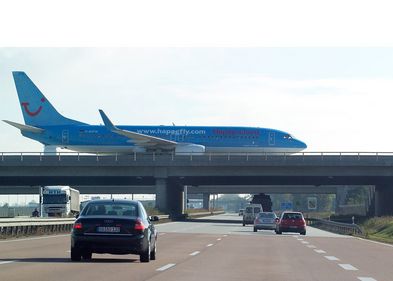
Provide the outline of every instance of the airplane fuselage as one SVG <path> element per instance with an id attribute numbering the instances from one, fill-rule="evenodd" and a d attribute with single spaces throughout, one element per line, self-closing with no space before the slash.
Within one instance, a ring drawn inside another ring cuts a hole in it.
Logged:
<path id="1" fill-rule="evenodd" d="M 251 127 L 221 127 L 167 126 L 116 126 L 121 129 L 181 143 L 188 143 L 197 144 L 205 146 L 207 152 L 272 152 L 276 151 L 285 152 L 297 152 L 303 150 L 306 146 L 304 143 L 294 138 L 287 133 L 274 129 Z M 76 151 L 83 152 L 114 152 L 123 153 L 148 151 L 150 149 L 143 149 L 128 138 L 110 131 L 105 126 L 85 125 L 71 125 L 69 126 L 41 126 L 45 131 L 41 134 L 26 132 L 22 132 L 23 135 L 38 141 L 46 145 L 51 145 Z"/>

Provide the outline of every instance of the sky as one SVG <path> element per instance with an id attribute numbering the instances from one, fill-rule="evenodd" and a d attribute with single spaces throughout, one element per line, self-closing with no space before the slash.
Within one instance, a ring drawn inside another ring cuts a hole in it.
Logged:
<path id="1" fill-rule="evenodd" d="M 385 0 L 364 1 L 266 0 L 152 0 L 148 1 L 126 0 L 71 0 L 60 2 L 49 0 L 17 0 L 1 4 L 0 35 L 0 119 L 24 123 L 11 72 L 16 70 L 25 71 L 61 114 L 91 124 L 102 123 L 97 109 L 103 109 L 115 124 L 176 125 L 252 126 L 274 128 L 289 132 L 307 144 L 307 151 L 350 151 L 391 152 L 393 132 L 390 127 L 393 86 L 393 47 L 391 1 Z M 0 152 L 42 151 L 42 145 L 21 135 L 18 130 L 0 121 Z M 37 197 L 29 196 L 19 198 L 0 197 L 0 201 L 12 203 L 29 201 Z"/>
<path id="2" fill-rule="evenodd" d="M 133 47 L 57 48 L 2 47 L 0 51 L 1 119 L 24 123 L 11 72 L 16 70 L 25 71 L 61 114 L 91 124 L 103 123 L 97 110 L 102 108 L 116 125 L 170 125 L 245 126 L 275 128 L 288 132 L 308 145 L 307 152 L 344 151 L 359 152 L 393 152 L 392 138 L 393 133 L 390 127 L 393 86 L 393 47 Z M 18 130 L 1 121 L 0 152 L 42 151 L 42 145 L 21 135 Z"/>

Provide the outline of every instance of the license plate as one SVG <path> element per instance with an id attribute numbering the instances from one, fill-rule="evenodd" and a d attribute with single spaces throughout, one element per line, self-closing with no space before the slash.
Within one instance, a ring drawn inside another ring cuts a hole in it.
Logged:
<path id="1" fill-rule="evenodd" d="M 120 227 L 97 227 L 97 232 L 115 233 L 119 233 L 120 231 Z"/>
<path id="2" fill-rule="evenodd" d="M 271 220 L 267 219 L 263 219 L 262 222 L 265 223 L 271 223 Z"/>
<path id="3" fill-rule="evenodd" d="M 289 226 L 289 228 L 294 229 L 298 228 L 296 227 L 298 226 Z"/>

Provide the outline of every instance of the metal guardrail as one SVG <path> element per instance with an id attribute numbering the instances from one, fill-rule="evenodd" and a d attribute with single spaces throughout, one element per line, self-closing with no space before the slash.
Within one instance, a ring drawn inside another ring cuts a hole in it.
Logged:
<path id="1" fill-rule="evenodd" d="M 324 230 L 340 234 L 349 235 L 363 235 L 363 231 L 362 230 L 359 226 L 355 224 L 343 223 L 327 220 L 310 218 L 306 218 L 307 225 L 308 225 Z"/>
<path id="2" fill-rule="evenodd" d="M 47 235 L 59 233 L 70 233 L 72 229 L 73 224 L 75 220 L 74 218 L 61 218 L 57 219 L 47 218 L 17 218 L 13 219 L 0 219 L 0 239 L 4 238 L 25 236 L 42 235 Z M 194 213 L 187 215 L 191 217 L 207 215 L 220 214 L 225 212 L 218 211 L 213 212 L 208 212 Z M 170 219 L 170 215 L 158 215 L 160 220 L 166 220 Z"/>
<path id="3" fill-rule="evenodd" d="M 240 157 L 247 161 L 251 158 L 266 159 L 273 157 L 291 158 L 296 157 L 315 157 L 321 160 L 328 159 L 334 157 L 336 161 L 346 157 L 354 157 L 360 160 L 365 157 L 369 160 L 372 158 L 377 161 L 382 157 L 393 157 L 393 152 L 300 152 L 296 153 L 282 152 L 271 152 L 249 153 L 240 152 L 220 153 L 168 153 L 147 153 L 137 152 L 128 154 L 108 152 L 99 152 L 95 153 L 89 152 L 58 152 L 54 153 L 34 152 L 0 152 L 0 161 L 3 162 L 7 161 L 7 158 L 18 159 L 23 162 L 25 157 L 36 156 L 41 162 L 46 158 L 57 158 L 60 162 L 64 157 L 73 156 L 79 161 L 81 157 L 85 157 L 94 158 L 98 162 L 102 159 L 114 158 L 112 159 L 117 162 L 120 158 L 125 156 L 130 157 L 135 161 L 142 160 L 148 160 L 155 161 L 159 159 L 167 159 L 173 161 L 180 156 L 183 160 L 185 157 L 191 161 L 195 158 L 200 159 L 207 159 L 210 161 L 216 157 L 220 157 L 220 160 L 227 159 L 228 161 L 235 157 L 238 159 Z"/>

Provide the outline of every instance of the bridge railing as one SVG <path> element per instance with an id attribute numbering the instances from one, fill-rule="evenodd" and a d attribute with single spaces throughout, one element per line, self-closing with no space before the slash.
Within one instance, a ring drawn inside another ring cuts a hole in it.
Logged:
<path id="1" fill-rule="evenodd" d="M 180 159 L 189 161 L 198 160 L 205 160 L 209 161 L 216 160 L 226 160 L 230 161 L 235 159 L 246 161 L 258 159 L 259 160 L 277 159 L 284 160 L 294 158 L 300 158 L 304 159 L 309 158 L 318 159 L 322 161 L 326 159 L 342 160 L 344 158 L 351 158 L 351 160 L 360 160 L 364 159 L 377 161 L 383 157 L 393 157 L 393 152 L 299 152 L 295 153 L 283 152 L 271 152 L 249 153 L 240 152 L 220 153 L 172 153 L 138 152 L 126 154 L 125 153 L 99 152 L 94 153 L 90 152 L 55 152 L 51 153 L 37 152 L 0 152 L 0 161 L 4 162 L 10 160 L 15 161 L 15 160 L 23 162 L 26 159 L 34 157 L 39 161 L 43 161 L 47 158 L 61 160 L 66 157 L 73 157 L 78 161 L 85 158 L 94 159 L 98 162 L 102 159 L 106 159 L 110 158 L 114 161 L 118 161 L 122 158 L 126 157 L 134 161 L 145 160 L 153 161 L 160 160 L 172 160 L 172 161 Z"/>
<path id="2" fill-rule="evenodd" d="M 327 220 L 322 219 L 306 218 L 307 225 L 308 225 L 324 230 L 340 234 L 349 235 L 363 235 L 363 232 L 359 225 L 354 224 L 344 223 Z"/>

